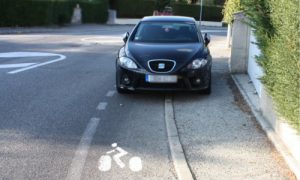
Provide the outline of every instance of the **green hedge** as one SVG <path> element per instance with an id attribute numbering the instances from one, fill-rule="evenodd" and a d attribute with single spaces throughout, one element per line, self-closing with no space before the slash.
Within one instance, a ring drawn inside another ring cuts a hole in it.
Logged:
<path id="1" fill-rule="evenodd" d="M 120 18 L 141 18 L 145 16 L 149 16 L 153 15 L 153 11 L 155 10 L 155 5 L 156 7 L 155 1 L 151 0 L 119 0 L 117 3 L 117 16 Z"/>
<path id="2" fill-rule="evenodd" d="M 203 0 L 203 5 L 210 6 L 216 5 L 223 6 L 226 0 Z M 198 4 L 200 1 L 201 0 L 198 0 Z"/>
<path id="3" fill-rule="evenodd" d="M 92 2 L 81 1 L 51 0 L 0 0 L 0 27 L 11 26 L 29 26 L 50 25 L 70 23 L 73 10 L 77 3 L 79 3 L 82 9 L 82 18 L 84 23 L 101 23 L 106 22 L 107 16 L 108 2 L 105 0 L 99 1 L 90 1 Z"/>
<path id="4" fill-rule="evenodd" d="M 193 17 L 198 20 L 199 20 L 200 12 L 200 7 L 199 5 L 183 4 L 174 4 L 173 7 L 174 14 L 177 15 L 188 16 Z M 221 22 L 223 17 L 222 12 L 223 7 L 221 6 L 203 6 L 202 16 L 202 20 L 205 21 L 214 21 Z"/>
<path id="5" fill-rule="evenodd" d="M 299 5 L 299 0 L 278 1 L 270 0 L 245 0 L 243 6 L 247 15 L 250 19 L 250 25 L 254 28 L 258 43 L 262 53 L 257 59 L 258 63 L 264 68 L 265 75 L 262 79 L 263 82 L 272 96 L 276 105 L 278 113 L 287 120 L 300 132 L 300 42 L 299 44 L 300 37 L 299 20 L 300 22 Z"/>
<path id="6" fill-rule="evenodd" d="M 108 1 L 99 1 L 101 2 L 90 3 L 86 2 L 82 3 L 78 3 L 80 4 L 82 9 L 82 19 L 84 23 L 106 23 L 108 16 Z"/>
<path id="7" fill-rule="evenodd" d="M 121 0 L 117 2 L 117 16 L 120 18 L 141 18 L 145 16 L 151 16 L 156 7 L 155 1 L 151 0 Z M 176 4 L 172 4 L 173 10 L 175 15 L 188 16 L 193 17 L 198 20 L 199 19 L 200 9 L 199 5 L 184 4 L 174 3 Z M 208 21 L 222 21 L 223 16 L 222 13 L 222 6 L 203 6 L 203 20 Z"/>
<path id="8" fill-rule="evenodd" d="M 241 4 L 241 0 L 227 0 L 224 5 L 224 8 L 222 12 L 224 16 L 223 21 L 227 23 L 228 24 L 232 24 L 233 22 L 233 14 L 237 12 L 242 10 L 243 8 Z"/>

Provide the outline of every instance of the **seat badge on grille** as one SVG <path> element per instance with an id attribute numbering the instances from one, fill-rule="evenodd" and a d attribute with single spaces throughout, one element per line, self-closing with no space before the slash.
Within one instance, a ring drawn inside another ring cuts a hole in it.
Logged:
<path id="1" fill-rule="evenodd" d="M 158 65 L 158 69 L 165 69 L 165 64 L 163 63 L 159 63 Z"/>

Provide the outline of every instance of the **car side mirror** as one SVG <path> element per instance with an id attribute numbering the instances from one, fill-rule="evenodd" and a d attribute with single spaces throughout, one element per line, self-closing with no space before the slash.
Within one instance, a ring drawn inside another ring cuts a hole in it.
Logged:
<path id="1" fill-rule="evenodd" d="M 206 46 L 210 43 L 211 37 L 210 39 L 210 34 L 209 36 L 206 32 L 204 35 L 204 42 Z"/>
<path id="2" fill-rule="evenodd" d="M 126 32 L 123 36 L 123 42 L 126 43 L 129 37 L 129 32 Z"/>

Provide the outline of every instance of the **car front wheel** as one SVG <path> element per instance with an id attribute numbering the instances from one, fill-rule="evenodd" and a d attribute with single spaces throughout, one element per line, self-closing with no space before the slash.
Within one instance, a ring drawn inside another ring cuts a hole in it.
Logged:
<path id="1" fill-rule="evenodd" d="M 116 89 L 119 94 L 125 94 L 129 93 L 129 91 L 125 89 L 122 89 L 120 86 L 120 75 L 117 71 L 116 76 Z"/>
<path id="2" fill-rule="evenodd" d="M 211 87 L 212 82 L 211 71 L 210 73 L 209 77 L 210 75 L 209 80 L 209 85 L 206 89 L 202 90 L 203 95 L 204 94 L 208 94 L 207 95 L 211 94 L 211 90 L 212 92 Z"/>

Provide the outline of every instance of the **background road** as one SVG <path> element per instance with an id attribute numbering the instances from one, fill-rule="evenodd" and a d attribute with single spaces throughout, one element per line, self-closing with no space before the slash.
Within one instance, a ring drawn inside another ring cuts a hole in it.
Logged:
<path id="1" fill-rule="evenodd" d="M 170 153 L 164 117 L 164 107 L 165 93 L 148 93 L 120 95 L 115 92 L 115 58 L 118 50 L 122 44 L 121 37 L 124 32 L 132 30 L 133 26 L 106 26 L 89 25 L 57 29 L 47 33 L 39 34 L 0 35 L 0 179 L 177 179 Z M 226 31 L 221 28 L 207 28 L 203 30 L 212 35 L 211 51 L 215 61 L 213 72 L 213 94 L 208 96 L 185 93 L 177 93 L 173 95 L 176 122 L 184 150 L 192 172 L 197 179 L 219 179 L 223 178 L 246 179 L 292 179 L 293 177 L 281 158 L 268 141 L 265 135 L 259 128 L 249 114 L 240 109 L 240 104 L 234 102 L 235 92 L 231 90 L 227 68 L 228 51 L 224 48 Z M 98 168 L 98 161 L 101 156 L 112 149 L 111 143 L 115 143 L 129 153 L 121 159 L 126 163 L 126 167 L 122 169 L 113 161 L 111 171 L 101 172 Z M 55 61 L 59 56 L 44 56 L 4 57 L 7 52 L 39 52 L 63 55 L 65 59 Z M 129 159 L 135 155 L 141 158 L 143 166 L 142 171 L 132 172 L 128 167 Z M 29 63 L 40 66 L 30 68 Z M 9 73 L 19 69 L 23 70 L 13 74 Z"/>

